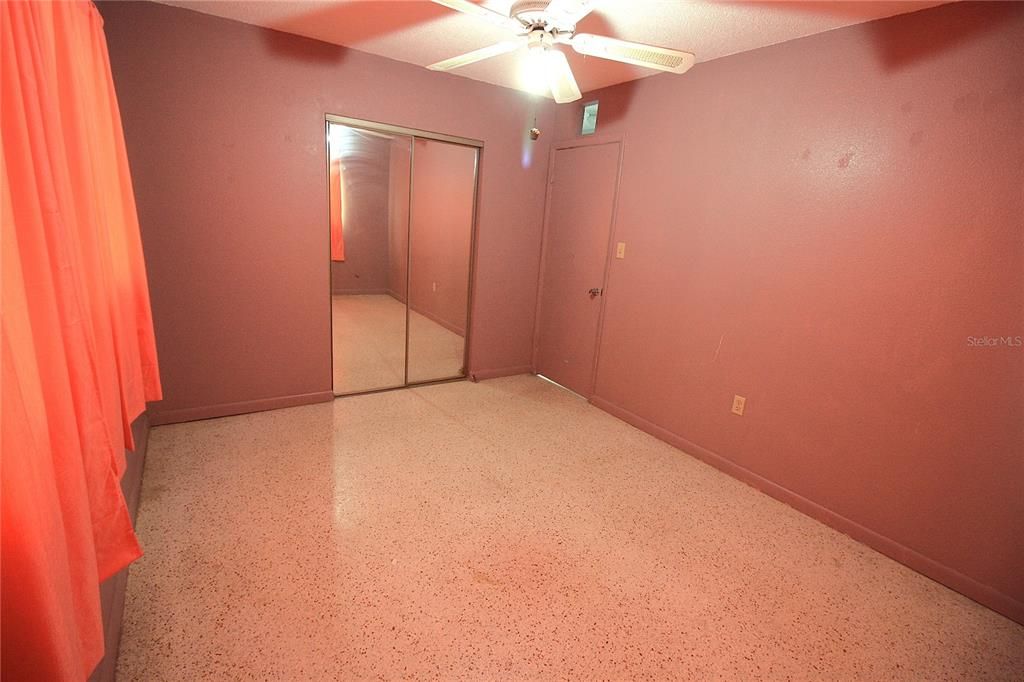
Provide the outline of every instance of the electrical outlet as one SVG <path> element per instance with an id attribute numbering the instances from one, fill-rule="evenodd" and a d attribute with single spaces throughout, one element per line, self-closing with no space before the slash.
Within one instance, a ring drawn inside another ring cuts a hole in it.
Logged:
<path id="1" fill-rule="evenodd" d="M 746 398 L 738 395 L 734 395 L 731 411 L 734 414 L 741 416 L 744 414 Z"/>
<path id="2" fill-rule="evenodd" d="M 615 257 L 618 259 L 624 259 L 625 255 L 626 243 L 624 242 L 617 242 Z"/>
<path id="3" fill-rule="evenodd" d="M 436 292 L 438 287 L 437 282 L 433 282 L 432 285 L 432 291 L 435 292 Z"/>

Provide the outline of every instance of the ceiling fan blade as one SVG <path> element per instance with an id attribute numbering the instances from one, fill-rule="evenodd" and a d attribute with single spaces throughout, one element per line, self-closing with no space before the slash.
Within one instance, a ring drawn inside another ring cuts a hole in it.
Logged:
<path id="1" fill-rule="evenodd" d="M 554 23 L 560 27 L 568 28 L 574 26 L 585 17 L 597 8 L 600 0 L 551 0 L 545 12 L 552 19 Z"/>
<path id="2" fill-rule="evenodd" d="M 556 103 L 565 103 L 575 101 L 581 98 L 582 96 L 565 54 L 558 50 L 552 48 L 546 52 L 549 69 L 548 76 L 551 93 Z"/>
<path id="3" fill-rule="evenodd" d="M 431 0 L 435 3 L 463 13 L 477 17 L 503 28 L 518 32 L 524 30 L 524 26 L 518 21 L 512 18 L 483 6 L 467 0 Z"/>
<path id="4" fill-rule="evenodd" d="M 511 52 L 523 46 L 526 42 L 526 38 L 522 38 L 502 42 L 441 61 L 427 66 L 428 69 L 438 71 L 447 71 L 465 66 L 479 61 Z"/>
<path id="5" fill-rule="evenodd" d="M 570 41 L 571 46 L 578 52 L 582 54 L 673 73 L 682 74 L 694 65 L 695 57 L 692 53 L 615 39 L 604 36 L 589 34 L 576 34 Z"/>

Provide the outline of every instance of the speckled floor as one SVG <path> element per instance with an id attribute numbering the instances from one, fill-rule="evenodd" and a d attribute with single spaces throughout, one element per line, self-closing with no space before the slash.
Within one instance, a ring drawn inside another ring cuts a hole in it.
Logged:
<path id="1" fill-rule="evenodd" d="M 118 671 L 120 680 L 537 679 L 1019 679 L 1024 666 L 1024 629 L 534 377 L 523 376 L 478 383 L 463 382 L 342 399 L 326 404 L 157 428 L 151 434 L 138 528 L 147 554 L 131 569 Z"/>

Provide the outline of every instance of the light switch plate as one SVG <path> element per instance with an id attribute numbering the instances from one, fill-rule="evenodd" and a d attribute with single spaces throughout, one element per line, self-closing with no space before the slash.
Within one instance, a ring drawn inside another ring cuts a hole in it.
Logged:
<path id="1" fill-rule="evenodd" d="M 625 256 L 626 244 L 625 242 L 617 242 L 615 256 L 618 259 L 624 259 Z"/>

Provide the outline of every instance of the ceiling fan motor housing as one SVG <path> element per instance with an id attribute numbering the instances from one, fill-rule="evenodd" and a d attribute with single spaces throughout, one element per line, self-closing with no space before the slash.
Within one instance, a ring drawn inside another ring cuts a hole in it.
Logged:
<path id="1" fill-rule="evenodd" d="M 552 34 L 546 30 L 539 28 L 530 31 L 527 37 L 527 44 L 529 49 L 538 49 L 545 50 L 551 47 L 554 41 Z"/>
<path id="2" fill-rule="evenodd" d="M 561 28 L 550 25 L 551 18 L 546 11 L 549 4 L 549 0 L 517 0 L 511 4 L 509 15 L 513 18 L 519 21 L 525 26 L 529 28 L 544 28 L 548 29 Z"/>

